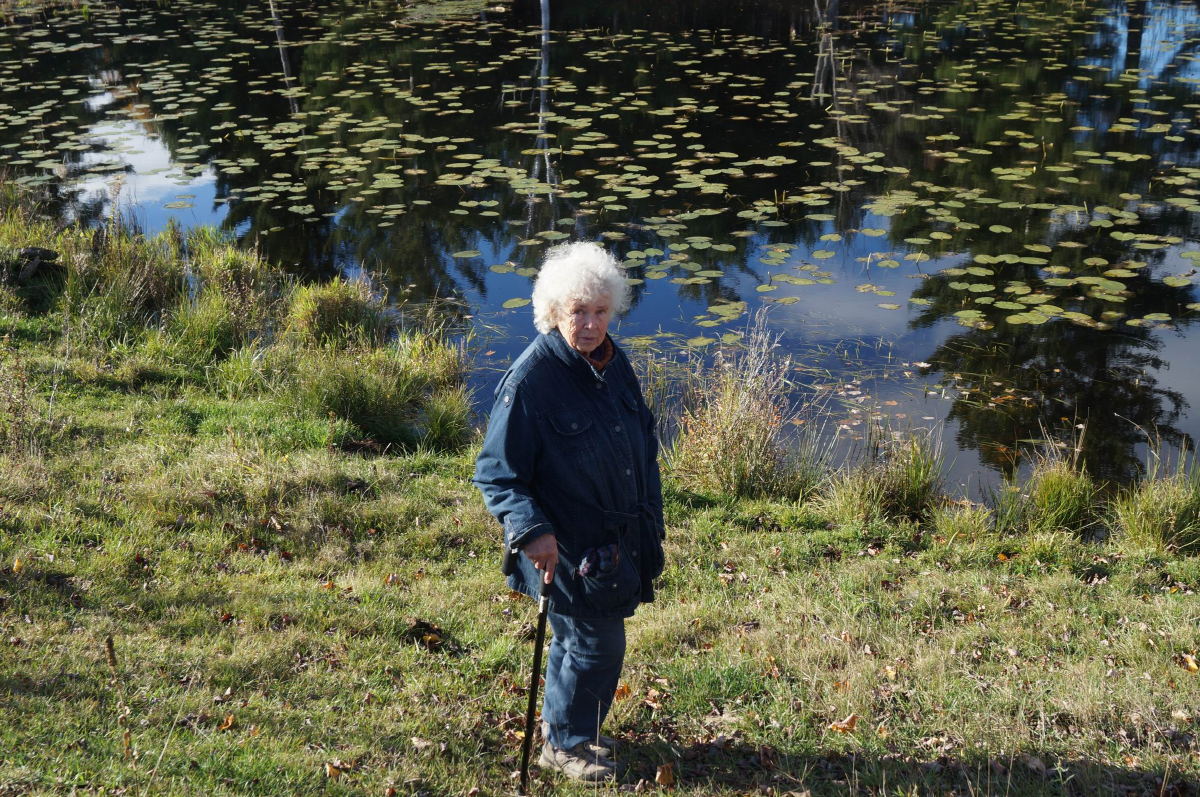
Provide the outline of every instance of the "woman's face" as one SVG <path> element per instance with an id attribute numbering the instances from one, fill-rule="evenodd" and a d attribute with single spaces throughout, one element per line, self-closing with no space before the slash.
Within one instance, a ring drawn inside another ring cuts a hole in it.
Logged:
<path id="1" fill-rule="evenodd" d="M 597 299 L 589 302 L 578 300 L 570 300 L 564 308 L 557 329 L 571 347 L 584 354 L 590 354 L 604 341 L 611 315 L 611 298 L 603 295 Z"/>

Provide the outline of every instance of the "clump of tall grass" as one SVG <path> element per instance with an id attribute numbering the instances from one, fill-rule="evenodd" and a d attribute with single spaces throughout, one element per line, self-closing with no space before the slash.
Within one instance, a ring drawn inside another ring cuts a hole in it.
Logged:
<path id="1" fill-rule="evenodd" d="M 128 340 L 144 328 L 157 325 L 187 294 L 187 283 L 178 232 L 170 229 L 148 238 L 117 218 L 89 235 L 78 229 L 66 230 L 56 242 L 61 249 L 60 262 L 65 271 L 57 306 L 62 315 L 85 340 L 101 344 Z"/>
<path id="2" fill-rule="evenodd" d="M 1098 527 L 1101 514 L 1101 490 L 1076 457 L 1064 454 L 1062 447 L 1050 445 L 1038 455 L 1028 477 L 1022 485 L 1006 485 L 992 494 L 996 531 L 1008 534 L 1066 532 L 1085 537 Z"/>
<path id="3" fill-rule="evenodd" d="M 208 286 L 201 290 L 195 299 L 184 302 L 167 322 L 165 332 L 170 352 L 192 366 L 203 366 L 220 360 L 237 348 L 243 340 L 244 327 L 225 293 L 214 286 Z"/>
<path id="4" fill-rule="evenodd" d="M 189 233 L 185 243 L 190 274 L 201 285 L 201 291 L 218 291 L 232 313 L 239 339 L 243 342 L 274 334 L 283 303 L 287 297 L 289 282 L 283 273 L 269 265 L 258 253 L 237 247 L 229 237 L 211 228 L 200 228 Z"/>
<path id="5" fill-rule="evenodd" d="M 1026 524 L 1028 531 L 1039 533 L 1062 531 L 1082 535 L 1093 527 L 1097 520 L 1098 487 L 1082 465 L 1058 456 L 1052 456 L 1037 462 L 1026 486 L 1027 504 Z"/>
<path id="6" fill-rule="evenodd" d="M 965 501 L 937 505 L 930 511 L 928 520 L 934 531 L 949 543 L 958 540 L 970 542 L 978 539 L 989 531 L 993 525 L 993 510 L 985 506 Z"/>
<path id="7" fill-rule="evenodd" d="M 1163 552 L 1190 554 L 1200 553 L 1200 470 L 1194 457 L 1185 453 L 1180 456 L 1174 469 L 1163 476 L 1161 461 L 1156 456 L 1143 480 L 1118 494 L 1111 504 L 1112 524 L 1131 545 Z"/>
<path id="8" fill-rule="evenodd" d="M 945 499 L 941 474 L 943 463 L 939 439 L 934 431 L 890 432 L 877 427 L 872 429 L 866 461 L 842 472 L 833 482 L 823 502 L 827 512 L 843 522 L 885 520 L 919 521 L 927 518 Z"/>
<path id="9" fill-rule="evenodd" d="M 349 420 L 366 436 L 382 444 L 411 448 L 419 446 L 446 449 L 462 444 L 469 430 L 469 403 L 461 382 L 461 358 L 456 350 L 429 332 L 408 332 L 387 346 L 350 348 L 328 345 L 291 351 L 285 390 L 280 393 L 298 409 L 323 416 L 327 415 Z"/>
<path id="10" fill-rule="evenodd" d="M 768 331 L 761 313 L 747 330 L 743 347 L 721 350 L 709 365 L 699 361 L 690 375 L 677 432 L 667 454 L 669 470 L 684 486 L 739 497 L 765 497 L 801 500 L 810 497 L 826 477 L 827 449 L 818 430 L 798 432 L 795 422 L 802 419 L 803 410 L 794 404 L 790 357 L 778 353 L 778 336 Z"/>
<path id="11" fill-rule="evenodd" d="M 301 286 L 293 293 L 284 323 L 284 335 L 306 344 L 324 345 L 341 343 L 358 344 L 380 343 L 385 339 L 390 325 L 385 303 L 373 293 L 364 281 L 343 279 L 339 277 L 325 283 Z"/>

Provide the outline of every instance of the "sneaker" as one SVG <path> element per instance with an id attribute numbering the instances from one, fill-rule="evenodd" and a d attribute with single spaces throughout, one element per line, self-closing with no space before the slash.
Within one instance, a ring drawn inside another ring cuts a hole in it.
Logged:
<path id="1" fill-rule="evenodd" d="M 605 757 L 612 758 L 617 749 L 619 742 L 615 738 L 601 734 L 596 739 L 587 741 L 585 744 L 594 752 Z M 543 740 L 548 742 L 549 732 L 549 724 L 543 720 L 541 727 L 541 731 Z"/>
<path id="2" fill-rule="evenodd" d="M 570 749 L 555 748 L 550 743 L 544 743 L 539 760 L 542 767 L 560 772 L 575 780 L 590 782 L 612 781 L 616 778 L 616 765 L 605 756 L 597 753 L 585 743 Z"/>

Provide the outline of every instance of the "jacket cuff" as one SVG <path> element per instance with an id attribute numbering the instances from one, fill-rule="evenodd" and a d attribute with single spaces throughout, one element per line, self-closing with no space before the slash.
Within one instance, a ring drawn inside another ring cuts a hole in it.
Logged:
<path id="1" fill-rule="evenodd" d="M 551 524 L 542 522 L 544 523 L 537 523 L 513 533 L 508 539 L 507 543 L 510 548 L 516 548 L 521 549 L 536 538 L 545 534 L 554 533 Z"/>

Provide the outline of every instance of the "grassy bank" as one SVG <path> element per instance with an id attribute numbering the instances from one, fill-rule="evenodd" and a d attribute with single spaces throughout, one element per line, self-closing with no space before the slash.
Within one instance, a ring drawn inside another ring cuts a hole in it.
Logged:
<path id="1" fill-rule="evenodd" d="M 357 283 L 299 289 L 273 268 L 207 234 L 146 239 L 117 227 L 98 233 L 56 229 L 10 195 L 0 222 L 0 532 L 0 793 L 511 794 L 530 658 L 531 605 L 505 591 L 497 574 L 497 530 L 468 482 L 473 450 L 460 383 L 461 353 L 415 312 L 400 313 Z M 627 740 L 628 783 L 686 794 L 1196 794 L 1200 561 L 1192 557 L 1197 493 L 1192 471 L 1169 469 L 1103 503 L 1069 462 L 1048 459 L 1029 480 L 980 507 L 944 499 L 933 452 L 921 439 L 881 435 L 867 461 L 840 473 L 821 461 L 820 446 L 778 448 L 789 411 L 762 391 L 741 397 L 736 379 L 721 365 L 696 377 L 706 388 L 687 400 L 667 479 L 668 563 L 659 599 L 630 622 L 630 656 L 610 730 Z M 58 255 L 20 278 L 33 245 Z M 588 791 L 541 776 L 535 793 Z M 734 407 L 749 408 L 744 425 L 723 424 Z"/>

